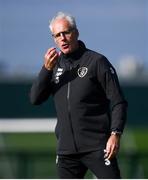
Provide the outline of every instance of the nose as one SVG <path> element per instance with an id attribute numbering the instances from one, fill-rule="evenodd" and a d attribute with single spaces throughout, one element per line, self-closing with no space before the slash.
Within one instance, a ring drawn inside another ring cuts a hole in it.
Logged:
<path id="1" fill-rule="evenodd" d="M 60 34 L 60 38 L 63 39 L 65 39 L 65 34 L 61 32 Z"/>

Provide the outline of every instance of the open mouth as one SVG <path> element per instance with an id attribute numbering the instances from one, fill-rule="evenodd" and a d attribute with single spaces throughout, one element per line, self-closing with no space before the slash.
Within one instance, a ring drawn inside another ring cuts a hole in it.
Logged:
<path id="1" fill-rule="evenodd" d="M 63 49 L 67 49 L 69 46 L 69 44 L 63 44 L 62 47 Z"/>

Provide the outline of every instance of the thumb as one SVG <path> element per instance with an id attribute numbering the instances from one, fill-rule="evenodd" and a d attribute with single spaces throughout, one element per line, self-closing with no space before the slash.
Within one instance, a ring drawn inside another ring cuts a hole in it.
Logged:
<path id="1" fill-rule="evenodd" d="M 59 57 L 62 53 L 60 50 L 58 53 Z"/>

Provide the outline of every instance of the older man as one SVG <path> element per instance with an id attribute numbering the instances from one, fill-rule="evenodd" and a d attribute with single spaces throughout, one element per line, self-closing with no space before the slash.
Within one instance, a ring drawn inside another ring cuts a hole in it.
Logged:
<path id="1" fill-rule="evenodd" d="M 52 95 L 54 99 L 58 119 L 55 131 L 58 143 L 57 152 L 57 165 L 59 178 L 83 178 L 88 168 L 99 178 L 120 178 L 120 173 L 117 162 L 116 157 L 119 147 L 121 134 L 123 133 L 126 117 L 127 107 L 127 103 L 122 93 L 116 73 L 114 68 L 104 55 L 98 53 L 86 48 L 84 43 L 82 41 L 78 40 L 79 34 L 74 17 L 68 14 L 60 12 L 50 21 L 50 29 L 56 45 L 61 51 L 57 52 L 56 48 L 52 47 L 48 49 L 44 57 L 44 64 L 40 72 L 38 77 L 35 81 L 32 86 L 30 95 L 31 103 L 37 105 L 47 100 L 50 95 Z"/>

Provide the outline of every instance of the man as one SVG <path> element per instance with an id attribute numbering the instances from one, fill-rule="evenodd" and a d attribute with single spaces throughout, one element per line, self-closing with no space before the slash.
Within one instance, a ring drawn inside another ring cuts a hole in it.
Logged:
<path id="1" fill-rule="evenodd" d="M 126 119 L 127 103 L 124 98 L 121 90 L 115 70 L 105 56 L 86 48 L 82 41 L 78 40 L 79 34 L 75 20 L 72 16 L 61 12 L 59 12 L 52 20 L 50 23 L 50 29 L 56 45 L 60 50 L 59 54 L 54 47 L 48 49 L 44 57 L 44 64 L 40 72 L 38 77 L 32 86 L 30 95 L 31 103 L 37 105 L 47 100 L 50 95 L 52 95 L 54 99 L 58 119 L 55 131 L 58 143 L 57 152 L 58 156 L 57 161 L 57 166 L 59 178 L 74 178 L 78 179 L 83 178 L 88 168 L 95 174 L 97 178 L 120 178 L 120 173 L 116 158 L 117 153 L 119 149 L 120 137 L 123 131 Z"/>

